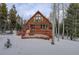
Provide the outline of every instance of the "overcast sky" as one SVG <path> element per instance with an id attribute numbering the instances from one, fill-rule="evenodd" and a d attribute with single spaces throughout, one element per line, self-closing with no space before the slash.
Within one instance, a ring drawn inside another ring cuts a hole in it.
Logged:
<path id="1" fill-rule="evenodd" d="M 35 13 L 39 10 L 40 12 L 48 18 L 50 14 L 51 10 L 51 4 L 49 3 L 15 3 L 16 11 L 17 9 L 17 14 L 19 14 L 22 18 L 26 20 L 27 19 L 28 19 Z M 7 5 L 9 11 L 12 7 L 13 3 L 9 3 Z"/>

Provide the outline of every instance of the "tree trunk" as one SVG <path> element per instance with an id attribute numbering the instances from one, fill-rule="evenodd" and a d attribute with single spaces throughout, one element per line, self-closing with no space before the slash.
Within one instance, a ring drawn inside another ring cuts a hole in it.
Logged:
<path id="1" fill-rule="evenodd" d="M 71 33 L 70 38 L 72 41 L 73 39 L 73 37 Z"/>

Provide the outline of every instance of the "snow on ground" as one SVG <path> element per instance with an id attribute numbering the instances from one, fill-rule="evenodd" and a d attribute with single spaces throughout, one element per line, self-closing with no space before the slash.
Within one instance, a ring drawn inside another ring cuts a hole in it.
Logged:
<path id="1" fill-rule="evenodd" d="M 15 34 L 11 35 L 0 35 L 0 54 L 3 55 L 62 55 L 60 54 L 64 55 L 62 54 L 66 55 L 69 54 L 67 55 L 72 54 L 70 55 L 75 54 L 79 54 L 79 42 L 67 40 L 63 40 L 57 41 L 57 39 L 55 39 L 55 45 L 51 45 L 51 41 L 50 40 L 36 39 L 37 38 L 33 39 L 35 38 L 31 39 L 33 38 L 27 39 L 21 39 L 20 36 L 16 36 Z M 10 38 L 11 44 L 12 42 L 12 46 L 13 47 L 9 48 L 4 47 L 4 45 L 6 42 L 7 38 Z"/>

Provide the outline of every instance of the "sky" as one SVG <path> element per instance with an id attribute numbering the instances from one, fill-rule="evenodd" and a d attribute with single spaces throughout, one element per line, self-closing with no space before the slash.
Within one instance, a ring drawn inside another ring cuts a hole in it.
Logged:
<path id="1" fill-rule="evenodd" d="M 17 14 L 18 14 L 25 20 L 30 19 L 28 18 L 32 17 L 33 13 L 34 14 L 39 10 L 42 14 L 48 18 L 50 16 L 51 8 L 51 4 L 49 3 L 15 3 L 16 11 L 17 9 Z M 7 3 L 8 12 L 12 7 L 13 3 Z"/>

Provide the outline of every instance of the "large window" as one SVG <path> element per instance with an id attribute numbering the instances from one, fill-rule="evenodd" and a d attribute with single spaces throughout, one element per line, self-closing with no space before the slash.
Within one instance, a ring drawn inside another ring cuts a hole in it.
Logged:
<path id="1" fill-rule="evenodd" d="M 33 21 L 37 22 L 41 22 L 42 18 L 40 14 L 38 14 L 35 16 L 35 20 Z"/>
<path id="2" fill-rule="evenodd" d="M 37 14 L 35 18 L 37 19 L 41 19 L 41 15 L 39 14 Z"/>

